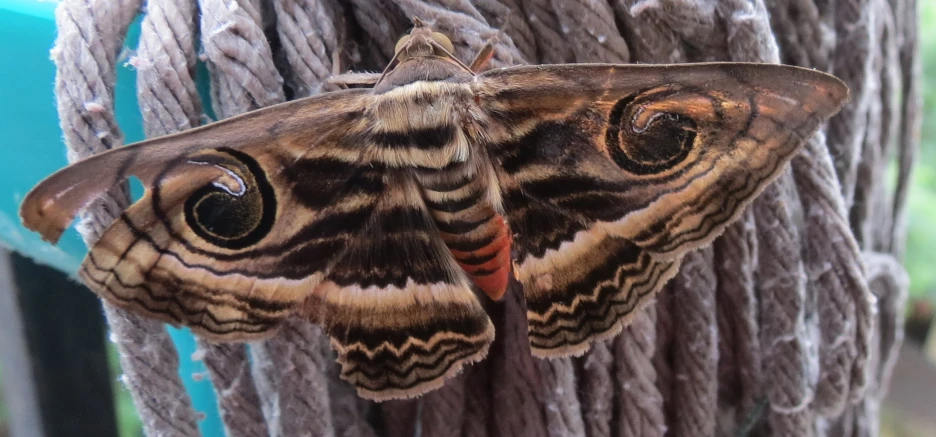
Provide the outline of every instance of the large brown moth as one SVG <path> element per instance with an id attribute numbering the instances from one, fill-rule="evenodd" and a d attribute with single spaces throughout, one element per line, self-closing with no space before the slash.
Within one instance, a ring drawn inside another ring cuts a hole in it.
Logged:
<path id="1" fill-rule="evenodd" d="M 139 177 L 147 191 L 102 234 L 85 259 L 79 275 L 93 291 L 113 304 L 169 323 L 188 326 L 197 334 L 214 341 L 245 341 L 270 337 L 287 317 L 299 316 L 321 325 L 336 349 L 342 377 L 356 386 L 361 396 L 377 400 L 420 395 L 439 386 L 468 363 L 484 358 L 495 333 L 481 300 L 501 298 L 512 277 L 523 287 L 532 353 L 542 358 L 582 354 L 591 342 L 616 335 L 676 272 L 684 253 L 712 242 L 781 170 L 825 120 L 838 111 L 849 91 L 841 81 L 825 73 L 787 66 L 731 63 L 652 66 L 584 64 L 523 66 L 483 71 L 490 49 L 468 66 L 455 58 L 450 40 L 417 21 L 414 30 L 400 41 L 393 60 L 372 88 L 353 88 L 280 104 L 183 132 L 111 150 L 68 166 L 43 181 L 27 195 L 20 210 L 24 224 L 54 243 L 83 206 L 131 175 Z"/>

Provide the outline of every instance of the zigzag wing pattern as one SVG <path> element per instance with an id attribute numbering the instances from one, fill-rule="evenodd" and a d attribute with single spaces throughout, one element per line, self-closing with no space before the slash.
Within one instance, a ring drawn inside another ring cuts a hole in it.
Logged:
<path id="1" fill-rule="evenodd" d="M 351 236 L 309 304 L 311 319 L 320 321 L 330 336 L 342 367 L 341 377 L 356 386 L 360 395 L 377 400 L 412 396 L 441 386 L 444 380 L 458 373 L 464 364 L 479 360 L 485 356 L 494 336 L 494 328 L 479 301 L 466 274 L 458 267 L 438 233 L 421 197 L 420 189 L 412 175 L 398 173 L 387 184 L 388 191 L 382 196 L 364 226 L 347 228 Z"/>
<path id="2" fill-rule="evenodd" d="M 484 73 L 474 89 L 492 117 L 487 131 L 488 149 L 496 161 L 507 221 L 514 234 L 515 271 L 527 298 L 530 335 L 534 353 L 543 356 L 564 356 L 583 352 L 591 341 L 614 335 L 675 273 L 681 258 L 687 251 L 709 243 L 773 180 L 822 122 L 837 111 L 848 92 L 839 80 L 821 73 L 792 67 L 733 64 L 698 64 L 689 66 L 627 66 L 587 65 L 515 68 Z"/>
<path id="3" fill-rule="evenodd" d="M 261 339 L 272 335 L 287 317 L 303 317 L 320 324 L 331 338 L 344 377 L 365 397 L 377 400 L 416 396 L 438 387 L 468 363 L 484 358 L 494 337 L 494 329 L 479 300 L 481 293 L 499 300 L 514 275 L 524 289 L 531 347 L 538 356 L 557 357 L 583 353 L 591 341 L 616 335 L 676 272 L 683 254 L 715 239 L 781 170 L 819 125 L 838 110 L 848 93 L 843 83 L 823 73 L 791 67 L 743 64 L 703 64 L 667 66 L 565 65 L 516 67 L 477 73 L 485 57 L 468 67 L 453 57 L 451 41 L 416 19 L 414 30 L 398 43 L 393 60 L 371 89 L 335 92 L 270 107 L 179 134 L 150 140 L 97 155 L 52 174 L 27 195 L 20 210 L 25 225 L 54 243 L 80 210 L 109 188 L 135 175 L 147 189 L 145 196 L 121 214 L 92 247 L 79 273 L 92 290 L 116 305 L 169 323 L 191 327 L 196 334 L 218 341 Z"/>

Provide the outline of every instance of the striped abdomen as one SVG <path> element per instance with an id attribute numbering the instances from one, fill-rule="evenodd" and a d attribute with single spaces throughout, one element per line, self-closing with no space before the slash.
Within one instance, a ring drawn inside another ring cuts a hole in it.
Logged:
<path id="1" fill-rule="evenodd" d="M 508 227 L 502 216 L 496 212 L 488 197 L 485 179 L 477 174 L 470 163 L 452 164 L 441 170 L 420 172 L 419 178 L 425 201 L 445 243 L 459 265 L 488 296 L 496 300 L 503 296 L 506 289 L 510 267 L 510 249 L 511 239 Z"/>

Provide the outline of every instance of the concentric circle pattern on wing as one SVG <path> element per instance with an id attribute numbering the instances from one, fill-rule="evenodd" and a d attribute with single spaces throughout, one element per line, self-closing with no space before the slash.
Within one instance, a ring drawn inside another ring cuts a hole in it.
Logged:
<path id="1" fill-rule="evenodd" d="M 653 174 L 670 169 L 684 161 L 695 144 L 696 136 L 696 123 L 688 116 L 672 112 L 661 112 L 647 105 L 658 99 L 664 99 L 672 94 L 672 89 L 666 89 L 631 95 L 619 100 L 613 107 L 609 115 L 607 131 L 605 137 L 606 146 L 613 161 L 624 170 L 637 175 Z"/>
<path id="2" fill-rule="evenodd" d="M 228 249 L 241 249 L 254 245 L 270 232 L 274 223 L 276 212 L 276 196 L 263 170 L 257 162 L 247 154 L 230 149 L 219 149 L 213 159 L 202 161 L 205 165 L 213 165 L 225 170 L 225 176 L 203 186 L 194 192 L 185 202 L 184 211 L 186 222 L 193 232 L 211 244 Z"/>

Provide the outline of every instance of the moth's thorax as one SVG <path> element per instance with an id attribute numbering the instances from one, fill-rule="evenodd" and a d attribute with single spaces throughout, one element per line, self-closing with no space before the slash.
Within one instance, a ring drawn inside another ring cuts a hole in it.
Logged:
<path id="1" fill-rule="evenodd" d="M 458 83 L 464 83 L 472 80 L 473 74 L 467 71 L 449 58 L 432 55 L 426 55 L 407 59 L 386 74 L 383 80 L 374 87 L 375 94 L 381 94 L 398 87 L 415 83 L 419 81 L 442 81 Z"/>
<path id="2" fill-rule="evenodd" d="M 469 84 L 445 81 L 418 81 L 413 83 L 399 86 L 376 96 L 372 105 L 367 108 L 368 119 L 373 121 L 369 127 L 375 150 L 364 153 L 375 153 L 380 155 L 379 160 L 393 167 L 406 167 L 443 168 L 455 162 L 465 161 L 471 153 L 470 139 L 477 130 L 476 107 Z"/>
<path id="3" fill-rule="evenodd" d="M 459 115 L 474 106 L 472 91 L 467 84 L 444 81 L 418 81 L 413 83 L 399 86 L 375 97 L 373 105 L 368 110 L 378 129 L 407 130 L 415 130 L 448 124 L 453 125 L 461 122 Z"/>

